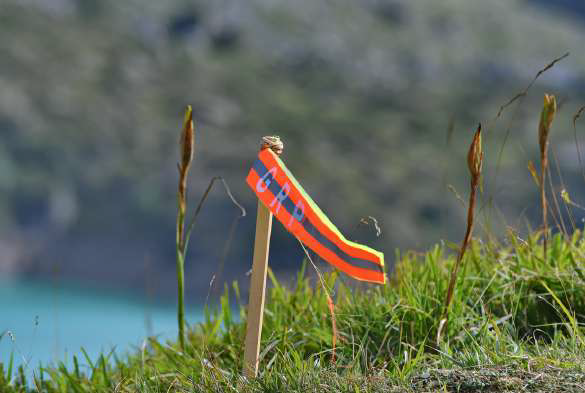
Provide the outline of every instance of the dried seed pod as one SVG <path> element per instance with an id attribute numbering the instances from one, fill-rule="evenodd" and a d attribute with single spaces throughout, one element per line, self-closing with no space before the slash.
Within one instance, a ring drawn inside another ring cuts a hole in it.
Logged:
<path id="1" fill-rule="evenodd" d="M 192 117 L 192 110 L 191 106 L 187 106 L 179 145 L 180 145 L 180 162 L 178 166 L 179 172 L 179 187 L 178 192 L 180 213 L 185 214 L 186 206 L 186 198 L 187 180 L 188 172 L 194 156 L 194 146 L 195 140 L 194 133 L 194 129 Z M 180 233 L 182 235 L 182 227 Z M 181 238 L 181 245 L 182 243 L 182 237 Z"/>
<path id="2" fill-rule="evenodd" d="M 189 168 L 194 156 L 194 144 L 195 142 L 194 129 L 192 117 L 192 106 L 187 106 L 184 119 L 180 142 L 180 150 L 181 160 L 180 167 L 181 175 L 186 174 Z"/>
<path id="3" fill-rule="evenodd" d="M 543 108 L 541 114 L 539 126 L 539 137 L 540 151 L 542 157 L 545 153 L 548 146 L 548 137 L 551 125 L 556 113 L 557 106 L 555 96 L 553 95 L 545 94 L 544 99 L 544 103 Z"/>
<path id="4" fill-rule="evenodd" d="M 482 167 L 483 155 L 481 139 L 481 124 L 479 124 L 469 149 L 467 158 L 469 170 L 473 178 L 479 178 L 481 171 Z"/>

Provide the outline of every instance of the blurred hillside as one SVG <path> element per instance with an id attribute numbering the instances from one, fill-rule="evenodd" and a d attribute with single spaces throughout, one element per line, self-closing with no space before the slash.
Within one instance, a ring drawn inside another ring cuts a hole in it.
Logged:
<path id="1" fill-rule="evenodd" d="M 537 123 L 544 91 L 558 95 L 562 104 L 551 137 L 567 189 L 578 204 L 584 191 L 573 137 L 572 116 L 585 102 L 585 18 L 580 2 L 563 1 L 550 8 L 542 1 L 496 0 L 488 2 L 401 0 L 370 0 L 333 2 L 256 0 L 248 2 L 230 1 L 158 2 L 99 0 L 2 0 L 0 14 L 0 272 L 71 278 L 92 285 L 141 288 L 155 294 L 174 293 L 174 221 L 176 212 L 177 144 L 184 105 L 192 103 L 197 123 L 196 159 L 189 184 L 193 207 L 212 176 L 222 175 L 249 212 L 240 223 L 221 279 L 241 278 L 250 267 L 256 200 L 243 182 L 264 134 L 279 134 L 285 142 L 283 160 L 344 234 L 383 250 L 391 262 L 395 248 L 421 248 L 442 239 L 458 243 L 463 230 L 464 210 L 448 186 L 452 185 L 465 199 L 468 182 L 465 153 L 478 121 L 486 125 L 486 156 L 482 215 L 496 236 L 508 225 L 521 229 L 538 223 L 538 194 L 525 164 L 537 158 Z M 186 269 L 187 290 L 199 300 L 204 297 L 219 260 L 230 223 L 238 213 L 219 188 L 214 190 L 199 220 Z M 278 226 L 274 226 L 271 265 L 280 272 L 296 269 L 302 257 L 298 244 Z M 498 108 L 527 86 L 538 70 L 567 51 L 572 54 L 541 76 L 525 97 L 514 102 L 494 121 Z M 356 224 L 363 217 L 375 216 L 381 224 L 382 236 Z M 555 186 L 561 187 L 554 168 Z"/>

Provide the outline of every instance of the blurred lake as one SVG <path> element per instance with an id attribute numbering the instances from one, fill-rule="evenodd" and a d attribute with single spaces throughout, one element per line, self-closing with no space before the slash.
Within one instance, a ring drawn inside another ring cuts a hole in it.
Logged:
<path id="1" fill-rule="evenodd" d="M 82 346 L 94 362 L 101 352 L 108 354 L 113 348 L 120 358 L 142 346 L 143 340 L 148 336 L 156 335 L 161 342 L 175 337 L 177 333 L 176 320 L 176 307 L 172 304 L 159 304 L 148 299 L 140 298 L 130 293 L 92 290 L 59 281 L 58 285 L 34 280 L 9 280 L 0 278 L 0 332 L 11 331 L 11 335 L 5 333 L 0 342 L 0 362 L 7 367 L 12 351 L 16 365 L 27 364 L 26 372 L 30 375 L 33 369 L 38 371 L 39 362 L 44 365 L 61 361 L 71 367 L 73 354 L 77 355 L 81 365 L 87 364 L 81 350 Z M 191 307 L 187 304 L 186 315 L 187 321 L 192 324 L 202 319 L 202 312 L 200 308 Z"/>

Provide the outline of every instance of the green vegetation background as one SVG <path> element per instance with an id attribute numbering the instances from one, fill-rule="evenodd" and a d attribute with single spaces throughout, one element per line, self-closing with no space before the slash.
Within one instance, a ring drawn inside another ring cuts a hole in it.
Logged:
<path id="1" fill-rule="evenodd" d="M 190 182 L 192 199 L 200 195 L 213 175 L 223 175 L 251 213 L 255 209 L 254 199 L 243 181 L 263 135 L 277 133 L 285 140 L 284 161 L 333 221 L 350 237 L 367 242 L 391 256 L 396 247 L 422 249 L 442 239 L 458 242 L 464 223 L 464 212 L 448 184 L 464 195 L 468 183 L 464 155 L 478 120 L 484 122 L 486 159 L 481 208 L 497 234 L 508 224 L 521 230 L 538 220 L 536 188 L 525 165 L 536 156 L 537 114 L 545 91 L 559 95 L 561 106 L 550 137 L 571 196 L 579 204 L 582 186 L 570 119 L 585 98 L 585 54 L 582 49 L 585 26 L 579 17 L 523 1 L 398 1 L 284 2 L 254 1 L 186 2 L 5 0 L 0 7 L 0 238 L 4 271 L 43 275 L 55 273 L 84 282 L 142 288 L 148 285 L 148 275 L 160 277 L 156 292 L 174 294 L 173 236 L 178 132 L 184 104 L 193 104 L 197 130 L 196 156 Z M 200 221 L 206 224 L 194 234 L 191 260 L 187 262 L 187 289 L 202 299 L 218 263 L 224 235 L 237 212 L 222 194 L 215 190 Z M 254 213 L 241 222 L 226 262 L 225 279 L 229 282 L 249 269 Z M 281 230 L 275 229 L 272 266 L 278 271 L 297 271 L 302 250 Z M 510 106 L 497 121 L 493 121 L 499 107 L 524 88 L 539 69 L 568 50 L 572 54 L 540 78 L 527 95 Z M 365 229 L 354 229 L 361 217 L 376 216 L 384 232 L 379 239 Z"/>
<path id="2" fill-rule="evenodd" d="M 265 310 L 259 379 L 247 381 L 241 377 L 246 314 L 238 285 L 226 286 L 220 306 L 207 309 L 205 321 L 192 326 L 184 352 L 173 342 L 161 342 L 152 336 L 135 352 L 123 357 L 113 352 L 94 359 L 76 356 L 70 368 L 61 364 L 35 369 L 33 380 L 9 364 L 0 365 L 0 392 L 25 392 L 26 382 L 31 391 L 54 392 L 307 392 L 407 392 L 412 391 L 487 392 L 582 392 L 585 379 L 585 337 L 582 324 L 585 320 L 584 241 L 580 231 L 569 237 L 557 236 L 551 240 L 547 259 L 543 258 L 538 235 L 522 238 L 511 231 L 503 242 L 475 242 L 466 255 L 454 299 L 448 328 L 437 345 L 435 336 L 454 259 L 444 247 L 436 246 L 426 253 L 409 252 L 399 256 L 396 274 L 388 285 L 353 290 L 336 273 L 325 275 L 324 286 L 304 276 L 306 263 L 291 286 L 285 286 L 270 273 L 271 285 Z M 325 291 L 334 296 L 337 339 L 334 349 L 332 322 Z"/>

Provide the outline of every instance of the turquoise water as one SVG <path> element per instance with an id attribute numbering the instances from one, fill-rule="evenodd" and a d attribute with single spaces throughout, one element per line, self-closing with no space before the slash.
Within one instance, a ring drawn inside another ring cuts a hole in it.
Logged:
<path id="1" fill-rule="evenodd" d="M 175 337 L 177 333 L 176 320 L 176 308 L 172 305 L 154 305 L 137 297 L 133 297 L 127 294 L 88 290 L 78 287 L 48 284 L 36 281 L 29 281 L 0 279 L 0 334 L 7 331 L 0 340 L 0 362 L 7 364 L 13 351 L 15 364 L 24 365 L 29 376 L 39 366 L 39 362 L 44 365 L 61 361 L 71 366 L 73 353 L 77 355 L 81 363 L 86 364 L 80 350 L 84 348 L 93 361 L 103 352 L 108 354 L 113 348 L 118 356 L 122 356 L 139 348 L 146 336 L 158 335 L 162 340 Z M 202 317 L 201 310 L 187 310 L 186 313 L 187 322 L 192 323 L 199 321 Z"/>

